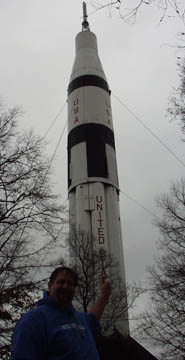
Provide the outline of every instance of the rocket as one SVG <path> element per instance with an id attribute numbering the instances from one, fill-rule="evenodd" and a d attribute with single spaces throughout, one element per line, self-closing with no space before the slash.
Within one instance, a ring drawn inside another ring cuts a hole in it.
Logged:
<path id="1" fill-rule="evenodd" d="M 90 31 L 89 24 L 87 20 L 86 4 L 83 2 L 83 16 L 82 31 L 76 35 L 76 55 L 70 79 L 68 90 L 68 186 L 69 208 L 69 224 L 71 228 L 75 227 L 76 231 L 81 231 L 88 234 L 94 238 L 96 242 L 96 248 L 98 251 L 101 264 L 102 275 L 105 275 L 104 262 L 106 258 L 107 254 L 112 254 L 119 264 L 119 273 L 123 284 L 126 288 L 123 250 L 120 219 L 119 200 L 119 188 L 115 144 L 110 96 L 111 92 L 98 55 L 97 42 L 95 34 Z M 126 359 L 158 360 L 129 335 L 129 326 L 127 313 L 125 313 L 125 319 L 120 323 L 116 323 L 115 326 L 119 334 L 112 346 L 111 353 L 118 357 L 122 356 Z M 110 357 L 108 352 L 105 358 Z M 128 301 L 125 297 L 125 305 Z"/>
<path id="2" fill-rule="evenodd" d="M 125 276 L 122 239 L 120 218 L 119 199 L 119 188 L 114 134 L 111 105 L 111 92 L 98 54 L 97 41 L 95 34 L 90 31 L 89 24 L 87 20 L 86 4 L 83 2 L 83 16 L 82 31 L 76 35 L 76 54 L 68 88 L 68 187 L 69 209 L 69 219 L 70 225 L 74 225 L 77 231 L 83 231 L 91 235 L 96 241 L 96 248 L 100 257 L 102 272 L 104 275 L 104 262 L 108 253 L 112 254 L 119 264 L 119 274 L 125 286 Z M 129 334 L 128 325 L 128 321 L 126 321 L 124 327 L 121 331 L 125 334 Z"/>

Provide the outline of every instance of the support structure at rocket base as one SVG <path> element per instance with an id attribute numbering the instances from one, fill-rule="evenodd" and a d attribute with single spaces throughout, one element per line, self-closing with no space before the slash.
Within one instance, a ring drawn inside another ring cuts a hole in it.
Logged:
<path id="1" fill-rule="evenodd" d="M 102 267 L 102 275 L 104 272 L 104 264 L 107 254 L 111 254 L 119 262 L 119 270 L 122 281 L 125 286 L 125 278 L 121 230 L 119 204 L 119 189 L 114 135 L 110 97 L 111 93 L 98 54 L 96 35 L 90 31 L 86 14 L 84 14 L 84 21 L 82 25 L 82 30 L 76 37 L 76 54 L 68 89 L 68 183 L 69 205 L 69 219 L 70 225 L 74 226 L 77 231 L 82 231 L 97 240 L 95 245 L 99 254 Z M 123 334 L 128 335 L 129 331 L 128 320 L 128 315 L 123 325 L 119 324 L 119 328 Z M 125 297 L 125 305 L 127 304 Z"/>

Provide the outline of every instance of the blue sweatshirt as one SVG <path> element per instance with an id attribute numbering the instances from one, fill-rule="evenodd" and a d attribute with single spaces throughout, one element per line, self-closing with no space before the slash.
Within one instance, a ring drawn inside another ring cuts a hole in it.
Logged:
<path id="1" fill-rule="evenodd" d="M 85 313 L 77 312 L 72 306 L 66 311 L 62 311 L 51 297 L 45 292 L 43 299 L 39 301 L 37 307 L 24 315 L 18 322 L 15 328 L 12 340 L 12 350 L 10 360 L 86 360 L 99 360 L 99 359 L 94 340 L 94 336 L 101 335 L 100 326 L 98 321 L 94 315 L 90 313 Z"/>

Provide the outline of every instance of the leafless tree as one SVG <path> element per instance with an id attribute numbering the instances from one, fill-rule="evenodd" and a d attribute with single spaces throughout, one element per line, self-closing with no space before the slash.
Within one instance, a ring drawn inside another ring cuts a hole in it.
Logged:
<path id="1" fill-rule="evenodd" d="M 175 120 L 180 121 L 181 129 L 184 136 L 185 134 L 185 59 L 183 56 L 183 59 L 179 61 L 178 65 L 179 69 L 179 77 L 180 81 L 179 85 L 175 90 L 174 88 L 173 93 L 170 99 L 170 104 L 168 109 L 168 113 L 170 114 L 171 119 L 177 121 Z"/>
<path id="2" fill-rule="evenodd" d="M 93 239 L 86 233 L 73 231 L 70 235 L 68 242 L 71 263 L 76 269 L 79 275 L 79 282 L 76 293 L 75 300 L 75 305 L 79 310 L 87 312 L 98 297 L 100 286 L 100 281 L 102 269 L 100 258 L 100 253 L 96 250 L 95 239 Z M 135 285 L 125 287 L 119 276 L 118 263 L 112 256 L 107 254 L 104 264 L 104 269 L 110 281 L 112 290 L 108 305 L 106 307 L 101 321 L 102 329 L 104 334 L 110 334 L 115 326 L 116 322 L 121 322 L 127 320 L 128 309 L 134 302 L 141 292 Z"/>
<path id="3" fill-rule="evenodd" d="M 93 11 L 88 15 L 90 15 L 98 11 L 103 9 L 108 8 L 109 12 L 111 15 L 115 12 L 118 12 L 119 15 L 124 22 L 130 24 L 135 24 L 137 17 L 141 12 L 145 10 L 146 7 L 153 6 L 157 6 L 159 11 L 159 22 L 163 21 L 166 17 L 170 18 L 171 17 L 178 16 L 183 23 L 185 22 L 185 5 L 183 0 L 178 1 L 176 0 L 113 0 L 109 1 L 105 0 L 94 1 L 92 0 L 88 3 L 93 7 Z"/>
<path id="4" fill-rule="evenodd" d="M 181 360 L 185 358 L 185 180 L 182 179 L 171 186 L 169 193 L 158 198 L 158 206 L 163 210 L 163 216 L 161 220 L 157 219 L 155 223 L 159 230 L 161 235 L 159 243 L 160 255 L 156 260 L 156 264 L 149 269 L 150 279 L 149 283 L 150 305 L 149 311 L 142 315 L 143 317 L 139 326 L 139 333 L 145 334 L 146 338 L 155 343 L 161 350 L 161 359 L 165 359 L 172 360 L 172 359 Z"/>
<path id="5" fill-rule="evenodd" d="M 1 329 L 0 336 L 0 357 L 4 359 L 8 358 L 11 331 L 18 316 L 22 313 L 34 303 L 34 291 L 38 285 L 47 275 L 47 269 L 50 265 L 50 260 L 55 258 L 55 248 L 59 234 L 63 228 L 64 220 L 64 212 L 62 207 L 58 205 L 57 196 L 55 196 L 51 188 L 51 164 L 49 159 L 44 156 L 45 144 L 41 138 L 34 135 L 32 131 L 20 133 L 17 126 L 17 119 L 20 114 L 19 109 L 15 108 L 7 110 L 2 105 L 0 108 L 0 325 Z"/>

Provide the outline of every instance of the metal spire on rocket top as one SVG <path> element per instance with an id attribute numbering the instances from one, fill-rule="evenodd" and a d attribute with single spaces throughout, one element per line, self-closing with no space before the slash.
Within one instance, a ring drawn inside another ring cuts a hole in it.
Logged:
<path id="1" fill-rule="evenodd" d="M 96 250 L 98 251 L 101 264 L 102 274 L 104 273 L 104 263 L 108 254 L 112 254 L 119 263 L 119 272 L 124 285 L 125 283 L 125 278 L 121 230 L 119 206 L 119 189 L 115 145 L 110 98 L 110 89 L 98 55 L 97 40 L 95 34 L 90 30 L 87 18 L 86 4 L 83 2 L 83 14 L 82 31 L 76 35 L 76 53 L 68 88 L 68 183 L 69 205 L 69 220 L 71 228 L 75 227 L 76 231 L 84 231 L 91 238 L 96 239 Z M 126 319 L 122 332 L 129 334 L 128 323 Z"/>
<path id="2" fill-rule="evenodd" d="M 85 30 L 90 30 L 88 21 L 87 20 L 88 16 L 87 13 L 87 9 L 86 4 L 87 3 L 83 2 L 83 18 L 82 27 L 82 31 Z"/>

